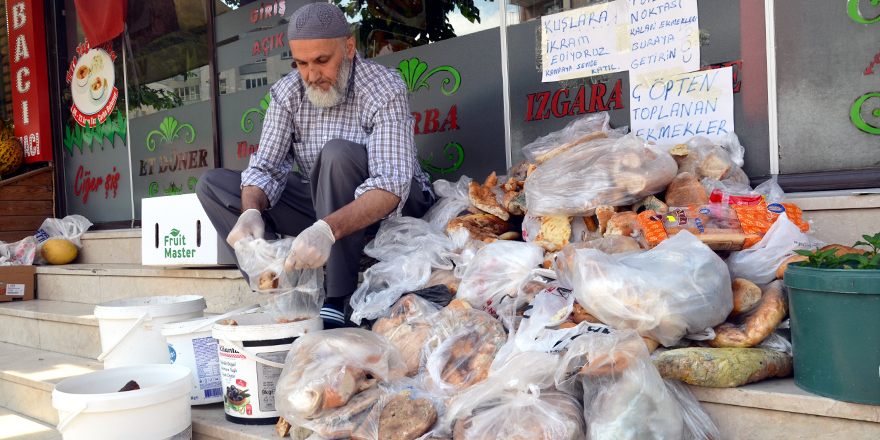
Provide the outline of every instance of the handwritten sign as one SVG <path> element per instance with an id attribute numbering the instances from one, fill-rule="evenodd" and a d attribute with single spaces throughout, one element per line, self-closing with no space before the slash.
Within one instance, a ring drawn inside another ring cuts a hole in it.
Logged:
<path id="1" fill-rule="evenodd" d="M 629 15 L 628 44 L 630 55 L 628 69 L 635 73 L 666 71 L 672 73 L 693 72 L 700 68 L 699 33 L 697 0 L 677 0 L 669 1 L 647 0 L 626 0 Z"/>
<path id="2" fill-rule="evenodd" d="M 627 69 L 628 56 L 618 51 L 618 33 L 626 35 L 626 4 L 623 0 L 567 11 L 542 17 L 543 82 L 549 82 L 623 71 Z"/>
<path id="3" fill-rule="evenodd" d="M 630 74 L 631 102 L 631 123 L 632 131 L 644 139 L 662 144 L 672 144 L 683 143 L 697 135 L 702 135 L 719 142 L 724 135 L 734 131 L 732 67 L 711 70 L 687 73 L 666 77 L 654 77 Z"/>

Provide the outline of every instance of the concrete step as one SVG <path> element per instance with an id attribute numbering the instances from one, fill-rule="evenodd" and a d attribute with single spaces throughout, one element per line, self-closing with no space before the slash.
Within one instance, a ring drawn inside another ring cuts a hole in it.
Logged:
<path id="1" fill-rule="evenodd" d="M 93 315 L 94 305 L 90 304 L 43 300 L 37 300 L 0 303 L 0 341 L 48 351 L 94 359 L 101 353 L 101 346 L 97 320 Z"/>
<path id="2" fill-rule="evenodd" d="M 61 434 L 52 426 L 40 421 L 4 408 L 0 408 L 0 427 L 2 427 L 2 433 L 0 433 L 0 439 L 35 440 L 62 440 Z"/>
<path id="3" fill-rule="evenodd" d="M 177 295 L 200 295 L 206 299 L 208 306 L 207 313 L 222 313 L 255 303 L 264 304 L 266 299 L 259 294 L 252 292 L 239 271 L 234 268 L 223 267 L 211 268 L 189 268 L 144 266 L 137 264 L 71 264 L 58 266 L 37 266 L 37 298 L 45 300 L 95 304 L 112 300 L 152 296 Z"/>
<path id="4" fill-rule="evenodd" d="M 117 230 L 86 232 L 81 238 L 83 247 L 74 261 L 77 264 L 103 264 L 107 263 L 124 264 L 141 264 L 141 229 L 123 229 Z"/>

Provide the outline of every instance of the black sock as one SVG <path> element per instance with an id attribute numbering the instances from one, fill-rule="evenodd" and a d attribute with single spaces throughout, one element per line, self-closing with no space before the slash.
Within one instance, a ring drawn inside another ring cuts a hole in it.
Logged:
<path id="1" fill-rule="evenodd" d="M 344 310 L 344 306 L 351 296 L 343 296 L 341 297 L 334 297 L 336 298 L 330 297 L 326 298 L 325 304 L 329 304 L 337 307 L 341 310 Z"/>

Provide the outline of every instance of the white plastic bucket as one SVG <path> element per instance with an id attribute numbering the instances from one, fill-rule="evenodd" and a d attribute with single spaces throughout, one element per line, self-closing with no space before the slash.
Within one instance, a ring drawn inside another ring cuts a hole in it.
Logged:
<path id="1" fill-rule="evenodd" d="M 94 315 L 98 319 L 101 342 L 103 352 L 99 355 L 98 360 L 104 362 L 105 369 L 134 365 L 157 364 L 170 364 L 168 345 L 160 331 L 165 323 L 200 317 L 207 306 L 203 297 L 191 295 L 183 296 L 161 296 L 119 300 L 98 304 L 95 308 Z"/>
<path id="2" fill-rule="evenodd" d="M 223 400 L 217 342 L 211 335 L 212 327 L 215 322 L 260 307 L 256 304 L 221 315 L 198 318 L 163 324 L 162 335 L 166 337 L 171 364 L 187 367 L 192 372 L 192 386 L 190 396 L 190 405 L 197 405 L 222 402 Z"/>
<path id="3" fill-rule="evenodd" d="M 66 379 L 57 384 L 52 393 L 52 404 L 59 412 L 60 423 L 57 428 L 62 434 L 64 440 L 115 440 L 123 438 L 129 440 L 187 440 L 192 438 L 191 415 L 189 400 L 191 373 L 186 367 L 167 365 L 141 365 L 102 370 Z M 138 391 L 117 392 L 132 379 L 141 387 Z"/>
<path id="4" fill-rule="evenodd" d="M 213 324 L 212 336 L 217 339 L 224 400 L 224 408 L 227 420 L 234 423 L 252 425 L 275 424 L 280 415 L 275 409 L 275 388 L 289 350 L 295 339 L 311 331 L 323 330 L 323 321 L 320 317 L 298 322 L 278 324 L 266 313 L 232 316 L 238 325 L 229 325 Z M 229 398 L 232 387 L 240 391 L 247 391 L 248 396 L 233 400 Z"/>

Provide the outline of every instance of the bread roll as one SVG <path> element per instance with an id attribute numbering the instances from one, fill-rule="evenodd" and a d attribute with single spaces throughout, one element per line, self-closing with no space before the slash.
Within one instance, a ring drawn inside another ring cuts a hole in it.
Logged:
<path id="1" fill-rule="evenodd" d="M 750 281 L 741 278 L 733 279 L 732 286 L 734 308 L 729 316 L 733 317 L 749 311 L 761 300 L 762 292 L 760 288 Z"/>
<path id="2" fill-rule="evenodd" d="M 677 175 L 672 181 L 667 188 L 666 195 L 666 205 L 676 207 L 684 207 L 693 204 L 705 204 L 709 203 L 709 195 L 696 177 L 690 173 L 684 172 Z"/>
<path id="3" fill-rule="evenodd" d="M 259 290 L 268 290 L 277 289 L 279 285 L 279 279 L 277 275 L 273 271 L 267 270 L 261 275 L 258 286 Z"/>

